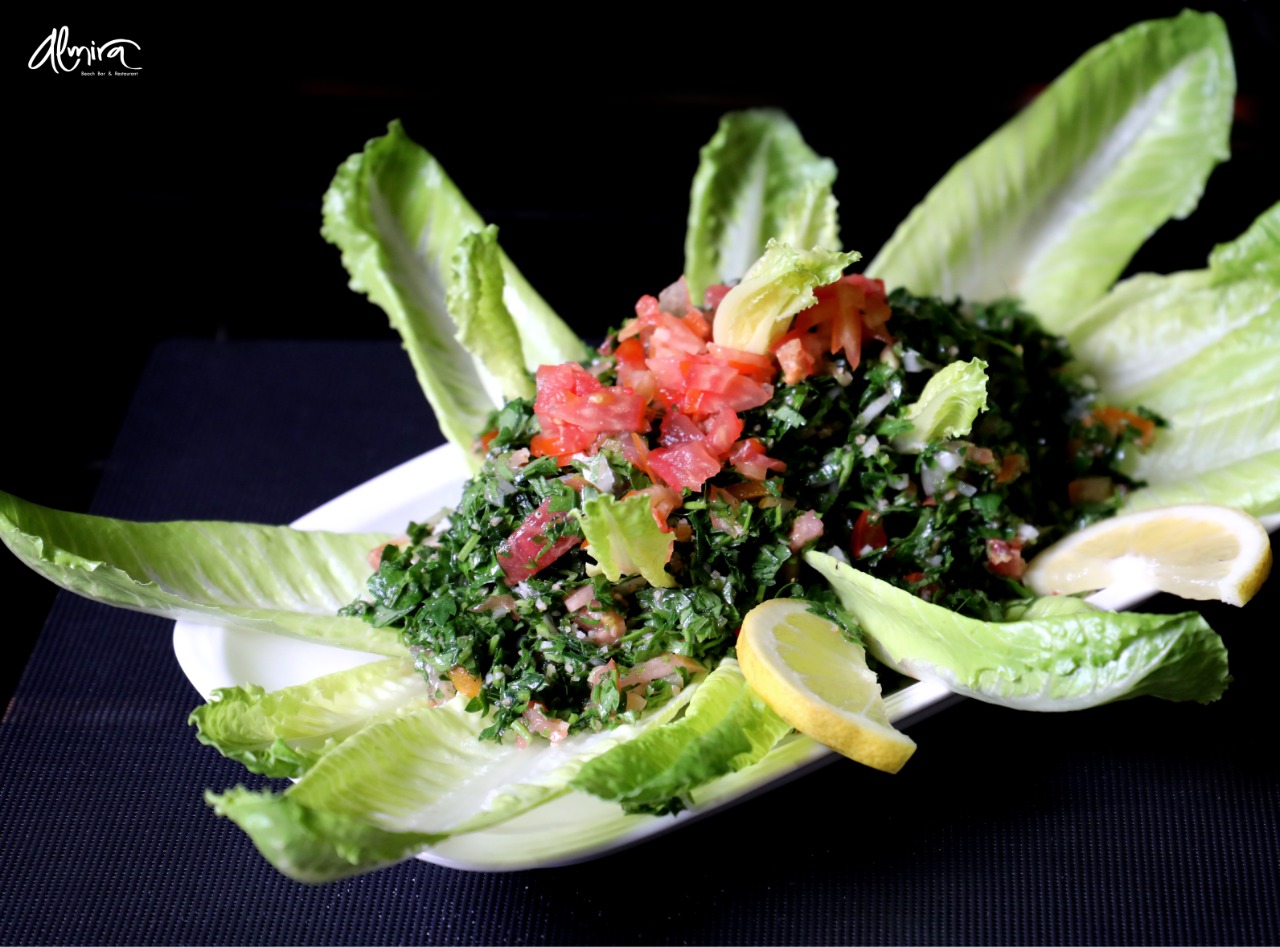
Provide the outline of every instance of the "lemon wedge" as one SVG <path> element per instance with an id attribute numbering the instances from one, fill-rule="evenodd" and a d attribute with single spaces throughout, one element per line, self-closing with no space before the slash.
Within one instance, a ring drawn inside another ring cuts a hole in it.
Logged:
<path id="1" fill-rule="evenodd" d="M 1185 504 L 1119 515 L 1091 525 L 1060 540 L 1033 558 L 1023 576 L 1025 583 L 1039 596 L 1095 591 L 1125 582 L 1195 600 L 1218 600 L 1240 607 L 1255 594 L 1270 573 L 1272 557 L 1268 533 L 1257 519 L 1235 508 L 1208 504 Z"/>
<path id="2" fill-rule="evenodd" d="M 885 772 L 897 772 L 915 751 L 916 743 L 890 725 L 876 675 L 867 667 L 864 648 L 845 639 L 836 624 L 808 611 L 808 602 L 796 599 L 773 599 L 760 604 L 746 615 L 737 643 L 737 658 L 744 677 L 761 698 L 791 726 L 849 758 Z"/>

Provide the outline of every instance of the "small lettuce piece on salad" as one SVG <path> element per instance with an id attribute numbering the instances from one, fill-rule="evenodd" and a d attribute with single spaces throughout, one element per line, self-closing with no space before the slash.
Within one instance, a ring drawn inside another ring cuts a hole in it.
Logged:
<path id="1" fill-rule="evenodd" d="M 1219 699 L 1229 681 L 1226 648 L 1199 613 L 1190 612 L 1172 616 L 1103 611 L 1074 599 L 1042 600 L 1019 608 L 1017 620 L 998 622 L 970 618 L 935 605 L 823 553 L 810 550 L 804 560 L 823 575 L 862 629 L 868 650 L 885 665 L 918 680 L 937 681 L 952 691 L 983 701 L 1024 710 L 1070 711 L 1143 695 L 1205 703 Z"/>
<path id="2" fill-rule="evenodd" d="M 976 358 L 946 365 L 929 379 L 919 399 L 906 407 L 900 415 L 901 419 L 911 423 L 911 429 L 895 436 L 892 440 L 893 448 L 901 453 L 921 454 L 931 442 L 965 436 L 969 434 L 978 415 L 987 408 L 987 363 Z"/>
<path id="3" fill-rule="evenodd" d="M 574 512 L 588 544 L 588 552 L 596 561 L 601 572 L 612 582 L 617 582 L 625 575 L 641 575 L 652 587 L 663 588 L 675 587 L 676 581 L 665 569 L 674 541 L 674 535 L 663 531 L 655 519 L 651 502 L 647 496 L 637 495 L 618 500 L 606 493 L 583 502 L 582 510 Z"/>
<path id="4" fill-rule="evenodd" d="M 740 282 L 727 293 L 719 305 L 713 327 L 715 344 L 760 355 L 769 354 L 773 345 L 785 334 L 795 315 L 817 303 L 814 289 L 838 281 L 846 267 L 860 259 L 858 251 L 836 252 L 817 247 L 811 249 L 797 248 L 772 239 L 767 242 L 763 255 L 752 263 Z"/>

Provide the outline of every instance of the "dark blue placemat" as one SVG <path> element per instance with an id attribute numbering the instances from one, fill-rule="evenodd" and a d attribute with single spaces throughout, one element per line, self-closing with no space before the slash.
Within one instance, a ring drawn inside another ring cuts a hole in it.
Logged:
<path id="1" fill-rule="evenodd" d="M 60 595 L 0 730 L 0 943 L 1276 943 L 1280 936 L 1280 771 L 1273 748 L 1276 583 L 1245 610 L 1204 609 L 1227 639 L 1236 680 L 1224 700 L 1208 708 L 1137 700 L 1079 714 L 1031 715 L 965 702 L 914 727 L 921 751 L 895 778 L 842 761 L 710 819 L 592 864 L 537 872 L 472 875 L 415 862 L 316 888 L 296 884 L 269 868 L 242 833 L 203 805 L 202 790 L 259 781 L 197 743 L 185 717 L 199 700 L 172 658 L 170 623 Z M 149 363 L 95 500 L 93 512 L 140 519 L 215 518 L 284 522 L 439 441 L 403 355 L 393 343 L 218 343 L 175 340 L 160 346 Z M 1160 598 L 1152 607 L 1181 611 L 1183 604 Z"/>

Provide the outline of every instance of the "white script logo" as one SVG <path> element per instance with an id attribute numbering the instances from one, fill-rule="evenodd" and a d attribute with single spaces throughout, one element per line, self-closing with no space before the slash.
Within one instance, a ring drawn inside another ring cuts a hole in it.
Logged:
<path id="1" fill-rule="evenodd" d="M 46 64 L 50 65 L 54 72 L 72 72 L 80 68 L 83 59 L 84 65 L 113 57 L 124 70 L 137 71 L 142 67 L 129 65 L 125 59 L 126 45 L 140 51 L 139 43 L 123 38 L 112 39 L 103 44 L 69 45 L 68 36 L 69 30 L 67 26 L 54 29 L 38 46 L 28 61 L 29 69 L 37 69 Z"/>

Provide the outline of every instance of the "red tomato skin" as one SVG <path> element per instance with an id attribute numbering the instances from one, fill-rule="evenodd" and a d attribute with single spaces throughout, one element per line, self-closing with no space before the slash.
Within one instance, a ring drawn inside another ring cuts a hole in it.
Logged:
<path id="1" fill-rule="evenodd" d="M 705 481 L 719 472 L 721 464 L 699 439 L 656 449 L 649 453 L 648 464 L 661 480 L 677 490 L 687 487 L 695 492 L 700 492 Z"/>
<path id="2" fill-rule="evenodd" d="M 882 549 L 888 544 L 887 536 L 878 514 L 874 514 L 869 510 L 863 510 L 856 521 L 852 532 L 851 549 L 855 558 L 861 558 L 869 553 L 862 550 L 873 550 Z"/>
<path id="3" fill-rule="evenodd" d="M 988 568 L 993 572 L 999 575 L 1015 579 L 1020 579 L 1025 569 L 1025 563 L 1021 556 L 1022 541 L 1017 539 L 1007 541 L 993 538 L 986 541 L 988 560 Z"/>
<path id="4" fill-rule="evenodd" d="M 500 546 L 498 553 L 499 564 L 503 570 L 508 585 L 518 584 L 550 565 L 565 553 L 581 542 L 581 537 L 576 535 L 564 536 L 547 545 L 540 541 L 551 524 L 564 521 L 568 514 L 564 512 L 550 513 L 549 499 L 543 501 Z"/>

